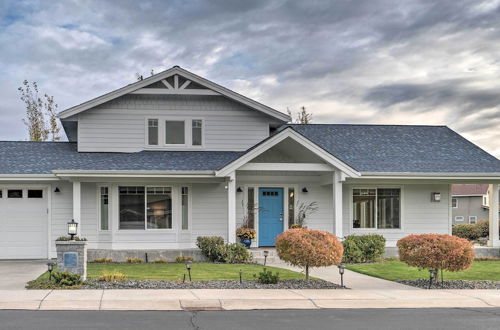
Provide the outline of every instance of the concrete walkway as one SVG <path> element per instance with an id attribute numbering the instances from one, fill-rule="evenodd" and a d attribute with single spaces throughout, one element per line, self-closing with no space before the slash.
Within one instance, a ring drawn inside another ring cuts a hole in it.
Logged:
<path id="1" fill-rule="evenodd" d="M 264 290 L 230 290 L 197 289 L 193 290 L 35 290 L 0 290 L 0 309 L 53 310 L 243 310 L 266 309 L 312 309 L 335 308 L 457 308 L 500 307 L 500 296 L 498 290 Z"/>
<path id="2" fill-rule="evenodd" d="M 344 278 L 344 285 L 350 289 L 361 290 L 421 290 L 421 289 L 414 287 L 401 284 L 394 282 L 365 275 L 345 269 Z M 341 282 L 340 275 L 337 266 L 330 266 L 328 267 L 312 268 L 310 271 L 310 275 L 318 278 L 338 284 Z M 303 272 L 303 269 L 285 264 L 281 262 L 269 264 L 271 266 L 289 269 L 298 272 Z"/>
<path id="3" fill-rule="evenodd" d="M 31 280 L 35 279 L 47 270 L 47 265 L 46 267 L 47 260 L 34 260 L 12 261 L 8 261 L 0 260 L 0 290 L 19 290 L 24 289 L 27 282 Z"/>

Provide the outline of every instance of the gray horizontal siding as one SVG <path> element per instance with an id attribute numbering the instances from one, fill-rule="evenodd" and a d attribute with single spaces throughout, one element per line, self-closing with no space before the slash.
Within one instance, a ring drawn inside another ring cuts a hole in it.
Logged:
<path id="1" fill-rule="evenodd" d="M 269 123 L 274 120 L 256 111 L 220 96 L 172 96 L 150 95 L 126 95 L 80 114 L 78 120 L 78 151 L 97 151 L 136 152 L 144 149 L 145 135 L 145 118 L 164 116 L 182 119 L 198 117 L 204 119 L 204 135 L 205 141 L 204 150 L 228 150 L 243 151 L 256 144 L 269 135 Z"/>

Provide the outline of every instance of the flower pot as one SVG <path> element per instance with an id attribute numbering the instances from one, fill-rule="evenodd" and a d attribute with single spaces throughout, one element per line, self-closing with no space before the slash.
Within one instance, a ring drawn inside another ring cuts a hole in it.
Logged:
<path id="1" fill-rule="evenodd" d="M 246 246 L 246 248 L 250 248 L 251 244 L 251 239 L 241 237 L 240 240 L 240 242 Z"/>

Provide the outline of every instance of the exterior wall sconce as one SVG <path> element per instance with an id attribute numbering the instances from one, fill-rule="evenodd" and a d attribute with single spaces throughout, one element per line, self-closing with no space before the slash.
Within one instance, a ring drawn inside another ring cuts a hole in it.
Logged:
<path id="1" fill-rule="evenodd" d="M 60 193 L 61 192 L 59 188 L 60 187 L 56 187 L 54 191 L 54 193 Z"/>
<path id="2" fill-rule="evenodd" d="M 432 194 L 431 192 L 431 201 L 434 202 L 440 202 L 441 200 L 441 193 L 437 192 L 433 192 Z"/>
<path id="3" fill-rule="evenodd" d="M 238 187 L 237 190 L 238 194 L 239 193 L 243 192 L 242 188 L 240 187 Z"/>
<path id="4" fill-rule="evenodd" d="M 74 219 L 71 220 L 71 221 L 67 223 L 68 227 L 68 236 L 69 234 L 71 236 L 71 240 L 74 240 L 74 236 L 78 233 L 77 232 L 78 223 L 74 221 Z"/>
<path id="5" fill-rule="evenodd" d="M 302 189 L 303 194 L 304 193 L 308 193 L 308 189 L 305 187 L 303 188 Z"/>

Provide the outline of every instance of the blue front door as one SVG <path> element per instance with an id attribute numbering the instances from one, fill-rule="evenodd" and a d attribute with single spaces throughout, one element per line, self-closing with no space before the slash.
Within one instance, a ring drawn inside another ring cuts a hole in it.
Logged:
<path id="1" fill-rule="evenodd" d="M 259 246 L 275 246 L 275 239 L 283 230 L 283 188 L 259 188 Z"/>

